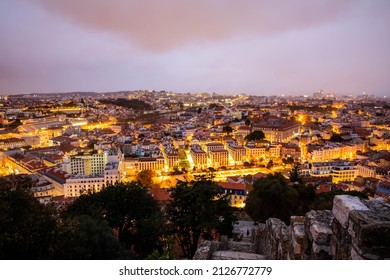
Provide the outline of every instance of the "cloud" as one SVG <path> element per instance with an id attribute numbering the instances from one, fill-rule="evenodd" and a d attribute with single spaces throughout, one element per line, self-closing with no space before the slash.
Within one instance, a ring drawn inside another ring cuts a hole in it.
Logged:
<path id="1" fill-rule="evenodd" d="M 188 44 L 219 41 L 244 34 L 255 34 L 261 36 L 273 36 L 293 30 L 307 28 L 337 19 L 341 19 L 356 6 L 356 1 L 348 0 L 318 0 L 314 1 L 298 0 L 287 1 L 277 0 L 246 0 L 242 1 L 232 0 L 169 0 L 159 1 L 137 0 L 84 0 L 80 1 L 58 0 L 34 0 L 50 12 L 57 13 L 79 25 L 105 32 L 115 32 L 128 39 L 131 43 L 149 51 L 162 52 Z"/>
<path id="2" fill-rule="evenodd" d="M 390 23 L 390 1 L 386 0 L 316 0 L 272 0 L 264 1 L 212 0 L 206 1 L 168 0 L 144 1 L 126 0 L 81 0 L 77 1 L 47 0 L 0 0 L 0 91 L 23 92 L 90 90 L 103 91 L 141 88 L 175 90 L 180 92 L 209 91 L 235 93 L 239 92 L 256 93 L 310 93 L 321 88 L 342 92 L 367 92 L 387 95 L 390 81 L 386 75 L 390 66 L 388 27 Z"/>

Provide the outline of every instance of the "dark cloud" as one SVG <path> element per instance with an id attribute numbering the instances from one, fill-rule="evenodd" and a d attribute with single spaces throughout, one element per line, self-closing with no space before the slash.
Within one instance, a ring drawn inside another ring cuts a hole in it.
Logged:
<path id="1" fill-rule="evenodd" d="M 388 26 L 390 26 L 390 1 L 386 0 L 295 0 L 287 1 L 277 0 L 257 1 L 220 0 L 199 1 L 179 0 L 150 1 L 144 0 L 74 0 L 0 0 L 0 92 L 38 92 L 84 90 L 102 91 L 145 88 L 173 90 L 181 92 L 210 91 L 231 93 L 244 92 L 258 94 L 289 93 L 309 93 L 321 89 L 344 93 L 360 93 L 364 91 L 374 94 L 389 95 L 390 81 L 387 76 L 390 66 Z"/>
<path id="2" fill-rule="evenodd" d="M 119 33 L 140 47 L 155 51 L 161 51 L 192 43 L 221 40 L 243 34 L 255 34 L 265 36 L 272 36 L 292 30 L 309 28 L 316 25 L 342 18 L 357 5 L 355 0 L 318 0 L 314 1 L 298 0 L 287 1 L 281 0 L 205 0 L 201 1 L 183 0 L 148 1 L 142 0 L 86 0 L 80 1 L 58 0 L 34 0 L 51 12 L 55 12 L 77 23 L 93 29 Z"/>

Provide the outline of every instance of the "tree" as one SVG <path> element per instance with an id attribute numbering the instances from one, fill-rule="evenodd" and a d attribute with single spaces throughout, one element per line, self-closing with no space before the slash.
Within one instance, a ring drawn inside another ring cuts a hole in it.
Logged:
<path id="1" fill-rule="evenodd" d="M 261 140 L 265 138 L 265 134 L 261 131 L 260 130 L 256 130 L 252 132 L 245 137 L 245 140 L 250 141 L 252 141 Z"/>
<path id="2" fill-rule="evenodd" d="M 106 221 L 101 219 L 95 219 L 86 215 L 82 215 L 74 218 L 68 218 L 63 220 L 58 226 L 55 235 L 56 237 L 51 258 L 65 260 L 71 259 L 82 260 L 106 260 L 127 259 L 128 255 L 123 245 L 119 241 Z"/>
<path id="3" fill-rule="evenodd" d="M 233 130 L 231 126 L 228 125 L 223 127 L 223 132 L 227 134 L 228 135 L 233 132 Z"/>
<path id="4" fill-rule="evenodd" d="M 311 206 L 314 201 L 315 201 L 316 197 L 315 187 L 311 185 L 307 185 L 300 182 L 299 183 L 295 183 L 293 187 L 298 193 L 298 203 L 296 208 L 294 212 L 294 215 L 298 215 L 302 216 L 312 209 Z"/>
<path id="5" fill-rule="evenodd" d="M 28 176 L 13 176 L 6 178 L 0 178 L 0 259 L 46 259 L 50 258 L 50 251 L 53 241 L 53 237 L 52 233 L 55 229 L 56 224 L 53 213 L 53 209 L 39 203 L 33 196 L 29 190 L 33 183 Z"/>
<path id="6" fill-rule="evenodd" d="M 343 139 L 340 134 L 334 133 L 333 133 L 329 140 L 329 141 L 334 142 L 343 142 Z"/>
<path id="7" fill-rule="evenodd" d="M 183 251 L 184 257 L 191 259 L 194 255 L 196 251 L 198 243 L 201 238 L 206 239 L 210 239 L 213 231 L 230 236 L 233 228 L 232 223 L 234 222 L 233 209 L 229 204 L 229 198 L 221 189 L 217 184 L 205 178 L 189 182 L 179 181 L 171 193 L 171 200 L 166 208 L 166 212 L 171 225 L 171 229 L 178 241 Z"/>
<path id="8" fill-rule="evenodd" d="M 105 220 L 111 228 L 118 232 L 119 241 L 124 244 L 134 258 L 144 258 L 150 254 L 156 249 L 160 249 L 160 238 L 163 234 L 164 225 L 162 212 L 158 203 L 150 194 L 145 187 L 138 183 L 132 182 L 125 184 L 118 184 L 114 186 L 108 186 L 98 193 L 80 196 L 67 210 L 67 217 L 72 218 L 87 215 L 94 219 Z"/>
<path id="9" fill-rule="evenodd" d="M 143 170 L 138 173 L 136 178 L 143 186 L 153 188 L 151 187 L 156 187 L 156 185 L 153 179 L 154 178 L 156 177 L 156 172 L 153 170 Z"/>
<path id="10" fill-rule="evenodd" d="M 320 193 L 316 195 L 315 200 L 311 203 L 310 208 L 310 209 L 317 210 L 332 210 L 334 197 L 337 195 L 347 195 L 356 196 L 360 198 L 367 199 L 368 197 L 367 195 L 361 192 L 355 191 L 351 191 L 335 190 L 333 191 Z"/>
<path id="11" fill-rule="evenodd" d="M 289 176 L 290 182 L 296 183 L 294 182 L 302 183 L 302 179 L 299 173 L 299 164 L 294 164 L 294 165 L 290 171 Z"/>
<path id="12" fill-rule="evenodd" d="M 266 167 L 267 169 L 271 169 L 274 165 L 273 160 L 269 160 L 269 162 L 268 162 Z"/>
<path id="13" fill-rule="evenodd" d="M 39 203 L 33 196 L 30 190 L 33 183 L 29 176 L 23 176 L 19 175 L 8 178 L 0 178 L 0 259 L 122 259 L 127 258 L 124 248 L 114 234 L 108 223 L 100 218 L 94 218 L 87 216 L 79 216 L 71 218 L 64 218 L 50 205 L 44 205 Z"/>
<path id="14" fill-rule="evenodd" d="M 120 106 L 136 110 L 140 110 L 143 111 L 148 110 L 152 110 L 153 108 L 150 104 L 142 100 L 138 99 L 131 99 L 120 98 L 116 99 L 102 99 L 98 100 L 100 103 L 105 104 L 112 104 L 118 106 Z"/>
<path id="15" fill-rule="evenodd" d="M 290 157 L 285 157 L 287 158 L 283 158 L 282 161 L 284 164 L 293 164 L 294 162 L 294 158 Z"/>
<path id="16" fill-rule="evenodd" d="M 250 119 L 246 119 L 245 121 L 245 125 L 248 126 L 250 126 L 251 122 Z"/>
<path id="17" fill-rule="evenodd" d="M 245 210 L 255 221 L 264 222 L 271 217 L 282 219 L 287 224 L 289 224 L 291 215 L 293 214 L 298 204 L 298 192 L 293 188 L 288 186 L 287 182 L 279 172 L 273 175 L 269 175 L 265 178 L 256 180 L 253 185 L 253 190 L 249 192 L 246 202 Z"/>

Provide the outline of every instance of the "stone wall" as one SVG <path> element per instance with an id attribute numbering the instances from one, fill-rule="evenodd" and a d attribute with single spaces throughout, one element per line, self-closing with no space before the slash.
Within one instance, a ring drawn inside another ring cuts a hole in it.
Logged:
<path id="1" fill-rule="evenodd" d="M 286 226 L 282 221 L 274 218 L 268 219 L 264 226 L 260 226 L 257 232 L 253 234 L 258 253 L 264 254 L 267 259 L 319 259 L 323 260 L 330 259 L 390 259 L 390 205 L 380 200 L 362 200 L 356 197 L 341 195 L 335 197 L 332 211 L 310 211 L 303 217 L 295 216 L 291 218 L 290 226 Z"/>
<path id="2" fill-rule="evenodd" d="M 356 197 L 336 196 L 334 202 L 333 213 L 335 217 L 335 221 L 332 226 L 334 233 L 331 244 L 332 246 L 332 253 L 335 259 L 390 259 L 390 205 L 378 200 L 360 200 Z"/>
<path id="3" fill-rule="evenodd" d="M 356 197 L 345 195 L 335 196 L 332 211 L 327 210 L 319 211 L 310 211 L 304 216 L 293 216 L 288 227 L 281 220 L 274 218 L 268 219 L 265 224 L 260 224 L 251 228 L 250 240 L 240 242 L 230 241 L 225 237 L 219 242 L 204 241 L 199 247 L 194 259 L 269 259 L 273 260 L 288 259 L 300 260 L 359 259 L 390 259 L 390 205 L 380 200 L 362 200 Z"/>

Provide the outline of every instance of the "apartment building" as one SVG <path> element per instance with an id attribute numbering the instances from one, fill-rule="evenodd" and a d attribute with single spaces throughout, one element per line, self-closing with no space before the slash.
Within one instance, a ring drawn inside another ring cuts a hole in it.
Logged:
<path id="1" fill-rule="evenodd" d="M 229 154 L 227 150 L 225 149 L 214 149 L 210 151 L 210 157 L 211 165 L 216 168 L 218 168 L 222 166 L 226 166 L 229 165 Z"/>
<path id="2" fill-rule="evenodd" d="M 203 168 L 207 167 L 207 156 L 206 152 L 202 150 L 201 146 L 194 144 L 196 145 L 191 145 L 190 150 L 190 154 L 192 158 L 194 166 L 197 168 Z"/>
<path id="3" fill-rule="evenodd" d="M 227 150 L 229 154 L 233 160 L 235 164 L 241 164 L 246 161 L 246 150 L 243 146 L 239 146 L 236 144 L 230 144 L 227 146 Z"/>

